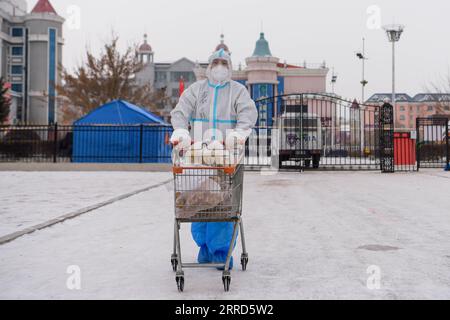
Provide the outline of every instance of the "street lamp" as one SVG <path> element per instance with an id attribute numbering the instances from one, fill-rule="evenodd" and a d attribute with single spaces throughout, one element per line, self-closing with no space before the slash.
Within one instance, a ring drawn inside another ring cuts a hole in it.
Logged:
<path id="1" fill-rule="evenodd" d="M 359 59 L 362 60 L 362 82 L 361 80 L 362 88 L 362 97 L 361 104 L 364 104 L 365 100 L 365 87 L 368 83 L 368 82 L 365 78 L 365 61 L 369 59 L 365 56 L 365 40 L 363 37 L 363 47 L 362 52 L 359 52 L 356 54 Z"/>
<path id="2" fill-rule="evenodd" d="M 335 94 L 335 86 L 337 82 L 338 78 L 338 76 L 339 75 L 335 74 L 334 67 L 333 69 L 331 81 L 332 87 L 332 93 Z"/>
<path id="3" fill-rule="evenodd" d="M 395 43 L 399 41 L 404 30 L 404 26 L 402 25 L 394 24 L 392 25 L 387 25 L 383 27 L 386 32 L 388 36 L 389 41 L 392 42 L 392 103 L 394 111 L 395 112 L 396 103 L 395 72 L 396 71 L 395 66 Z"/>
<path id="4" fill-rule="evenodd" d="M 362 79 L 360 83 L 361 83 L 362 87 L 362 96 L 360 105 L 358 107 L 359 113 L 360 135 L 360 149 L 362 153 L 364 151 L 365 141 L 365 120 L 366 122 L 365 115 L 364 107 L 365 99 L 365 88 L 368 83 L 368 82 L 365 77 L 365 63 L 368 58 L 366 57 L 365 50 L 365 37 L 361 40 L 363 41 L 362 52 L 358 52 L 356 55 L 358 59 L 362 60 Z"/>

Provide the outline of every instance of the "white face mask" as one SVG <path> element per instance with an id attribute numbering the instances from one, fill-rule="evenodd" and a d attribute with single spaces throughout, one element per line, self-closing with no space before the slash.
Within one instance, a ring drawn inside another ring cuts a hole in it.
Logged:
<path id="1" fill-rule="evenodd" d="M 228 68 L 222 65 L 219 65 L 212 68 L 211 73 L 213 80 L 218 81 L 216 82 L 221 82 L 227 79 L 229 72 Z"/>

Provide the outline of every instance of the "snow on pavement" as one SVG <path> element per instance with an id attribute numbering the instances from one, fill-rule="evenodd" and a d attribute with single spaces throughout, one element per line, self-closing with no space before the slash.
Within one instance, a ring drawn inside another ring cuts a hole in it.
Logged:
<path id="1" fill-rule="evenodd" d="M 184 294 L 178 294 L 170 262 L 173 240 L 173 191 L 170 184 L 113 204 L 77 218 L 21 238 L 0 247 L 0 298 L 65 299 L 336 299 L 450 299 L 450 293 L 450 175 L 437 171 L 425 171 L 420 173 L 385 175 L 373 172 L 309 172 L 302 174 L 279 174 L 267 177 L 256 173 L 246 173 L 244 211 L 247 242 L 250 259 L 248 271 L 233 270 L 231 293 L 224 294 L 220 272 L 213 270 L 186 270 L 186 288 Z M 184 226 L 182 236 L 184 261 L 194 260 L 197 252 L 189 233 L 189 226 Z M 68 266 L 80 266 L 81 274 L 81 290 L 69 290 L 66 285 Z M 367 287 L 369 267 L 381 270 L 381 288 L 373 291 Z M 235 253 L 235 259 L 240 257 L 240 246 Z M 53 196 L 48 194 L 47 201 L 54 202 Z"/>
<path id="2" fill-rule="evenodd" d="M 60 216 L 110 199 L 120 195 L 163 182 L 171 177 L 169 173 L 105 172 L 0 172 L 0 237 L 47 221 Z"/>

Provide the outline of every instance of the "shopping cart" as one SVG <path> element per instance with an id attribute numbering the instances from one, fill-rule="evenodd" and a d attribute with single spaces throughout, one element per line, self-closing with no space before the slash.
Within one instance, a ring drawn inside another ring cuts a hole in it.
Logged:
<path id="1" fill-rule="evenodd" d="M 223 270 L 222 279 L 225 291 L 229 292 L 231 281 L 230 263 L 233 251 L 240 229 L 242 244 L 242 252 L 241 260 L 242 270 L 246 271 L 249 258 L 246 250 L 244 228 L 242 218 L 242 205 L 244 168 L 241 157 L 234 155 L 238 161 L 218 161 L 223 165 L 209 166 L 201 164 L 183 163 L 183 153 L 174 152 L 174 164 L 173 168 L 175 192 L 175 214 L 174 247 L 171 261 L 173 269 L 176 274 L 176 282 L 180 293 L 184 291 L 185 278 L 184 269 L 191 268 L 216 268 Z M 194 263 L 182 263 L 180 232 L 181 224 L 199 222 L 228 222 L 233 223 L 234 229 L 225 264 L 210 263 L 206 264 Z"/>

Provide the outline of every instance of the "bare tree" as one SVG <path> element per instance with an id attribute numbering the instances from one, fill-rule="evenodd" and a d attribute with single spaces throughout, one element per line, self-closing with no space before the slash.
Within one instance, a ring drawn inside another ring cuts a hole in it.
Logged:
<path id="1" fill-rule="evenodd" d="M 446 76 L 444 76 L 436 82 L 431 83 L 425 90 L 430 93 L 439 94 L 435 105 L 435 115 L 446 115 L 450 114 L 450 68 Z"/>
<path id="2" fill-rule="evenodd" d="M 9 88 L 6 88 L 6 84 L 3 78 L 0 78 L 0 124 L 2 124 L 8 120 L 9 115 L 10 111 L 11 99 L 7 95 Z"/>
<path id="3" fill-rule="evenodd" d="M 152 111 L 156 110 L 162 98 L 160 92 L 154 90 L 148 85 L 139 85 L 135 79 L 135 74 L 142 70 L 143 66 L 135 56 L 136 48 L 132 47 L 128 47 L 124 53 L 120 53 L 118 47 L 118 36 L 113 36 L 111 42 L 104 45 L 99 57 L 95 57 L 93 53 L 88 50 L 86 54 L 86 61 L 76 68 L 73 74 L 64 69 L 61 71 L 62 85 L 56 85 L 59 95 L 66 99 L 72 107 L 81 109 L 81 114 L 85 114 L 100 106 L 113 100 L 120 99 L 128 101 Z"/>
<path id="4" fill-rule="evenodd" d="M 76 120 L 80 119 L 83 115 L 82 110 L 72 105 L 68 99 L 59 99 L 58 102 L 58 123 L 64 125 L 72 125 Z"/>

